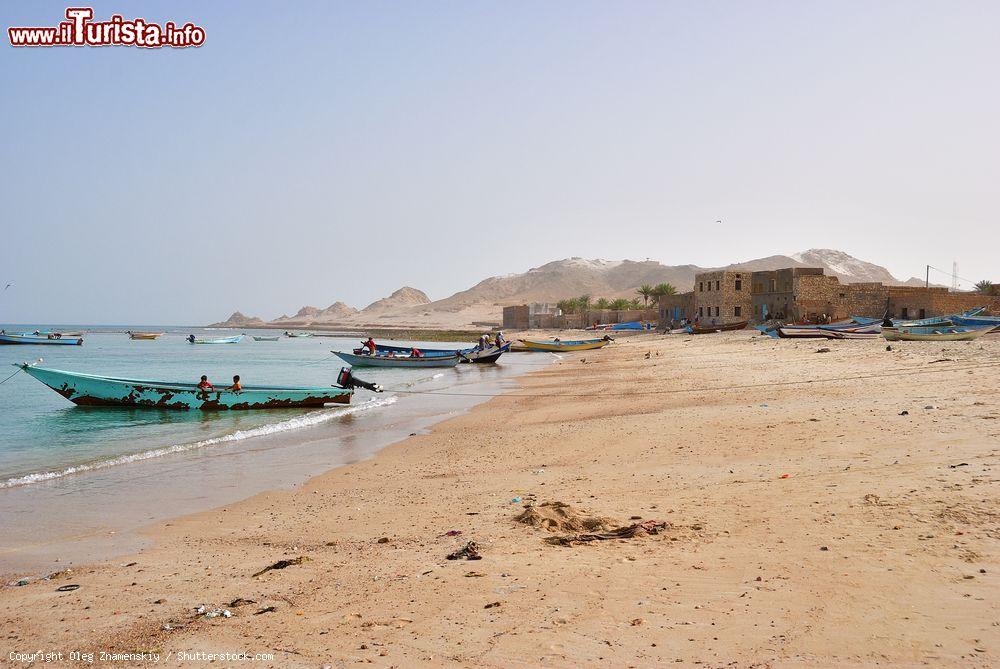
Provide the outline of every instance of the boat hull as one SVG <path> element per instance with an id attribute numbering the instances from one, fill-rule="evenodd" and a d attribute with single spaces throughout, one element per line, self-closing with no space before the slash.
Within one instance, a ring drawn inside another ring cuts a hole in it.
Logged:
<path id="1" fill-rule="evenodd" d="M 83 337 L 73 337 L 49 338 L 45 336 L 10 334 L 4 334 L 0 336 L 0 345 L 83 345 Z"/>
<path id="2" fill-rule="evenodd" d="M 531 352 L 558 352 L 581 351 L 599 349 L 607 345 L 612 340 L 603 339 L 568 341 L 560 341 L 562 342 L 548 341 L 521 340 L 521 346 L 516 349 Z"/>
<path id="3" fill-rule="evenodd" d="M 732 331 L 745 329 L 748 325 L 748 321 L 744 321 L 733 323 L 708 326 L 689 326 L 687 331 L 691 334 L 705 334 L 726 331 Z"/>
<path id="4" fill-rule="evenodd" d="M 457 354 L 450 356 L 406 357 L 399 356 L 395 357 L 360 355 L 336 351 L 330 351 L 353 367 L 378 367 L 413 368 L 454 367 L 462 360 L 462 356 Z"/>
<path id="5" fill-rule="evenodd" d="M 135 340 L 154 340 L 163 335 L 165 333 L 147 333 L 133 332 L 129 334 L 130 339 Z"/>
<path id="6" fill-rule="evenodd" d="M 987 334 L 992 331 L 993 327 L 987 326 L 979 328 L 956 327 L 940 328 L 928 328 L 924 327 L 910 328 L 882 328 L 882 336 L 888 341 L 971 341 Z"/>
<path id="7" fill-rule="evenodd" d="M 189 339 L 188 341 L 193 344 L 236 344 L 241 342 L 243 338 L 243 335 L 233 337 L 214 339 L 203 339 L 197 338 L 192 341 Z"/>
<path id="8" fill-rule="evenodd" d="M 511 345 L 508 341 L 499 348 L 492 346 L 481 350 L 475 347 L 463 349 L 428 349 L 417 347 L 424 357 L 450 357 L 460 353 L 462 357 L 461 362 L 474 363 L 493 363 L 504 353 L 509 351 Z M 390 353 L 408 355 L 413 347 L 406 347 L 376 344 L 376 354 L 380 356 Z M 362 349 L 355 349 L 355 354 L 359 354 Z"/>
<path id="9" fill-rule="evenodd" d="M 305 387 L 301 388 L 249 386 L 240 391 L 218 389 L 209 391 L 199 389 L 192 384 L 139 380 L 83 374 L 30 366 L 22 366 L 26 373 L 77 405 L 97 407 L 131 407 L 161 409 L 214 411 L 225 410 L 254 410 L 292 408 L 318 408 L 331 403 L 346 404 L 350 402 L 352 391 L 338 387 Z"/>
<path id="10" fill-rule="evenodd" d="M 253 341 L 264 342 L 277 342 L 280 338 L 276 336 L 275 337 L 259 336 L 253 336 Z"/>

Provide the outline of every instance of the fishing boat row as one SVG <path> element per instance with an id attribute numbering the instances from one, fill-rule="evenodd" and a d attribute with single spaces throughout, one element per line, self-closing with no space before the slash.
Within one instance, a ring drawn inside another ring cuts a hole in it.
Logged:
<path id="1" fill-rule="evenodd" d="M 339 372 L 337 385 L 326 387 L 265 386 L 247 385 L 238 389 L 206 387 L 195 383 L 157 381 L 95 375 L 45 368 L 26 363 L 21 365 L 15 365 L 74 404 L 91 407 L 132 407 L 162 409 L 216 411 L 225 410 L 250 410 L 296 408 L 316 408 L 331 404 L 349 404 L 355 387 L 361 387 L 381 393 L 379 385 L 357 380 L 346 367 Z"/>

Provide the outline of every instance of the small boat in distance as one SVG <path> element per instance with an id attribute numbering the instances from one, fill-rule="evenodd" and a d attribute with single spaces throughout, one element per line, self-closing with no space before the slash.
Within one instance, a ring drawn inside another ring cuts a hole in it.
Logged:
<path id="1" fill-rule="evenodd" d="M 72 337 L 63 335 L 59 333 L 40 334 L 20 333 L 5 333 L 0 330 L 0 345 L 83 345 L 83 336 Z"/>
<path id="2" fill-rule="evenodd" d="M 453 355 L 447 356 L 427 356 L 419 357 L 400 355 L 396 355 L 392 352 L 384 355 L 371 355 L 347 353 L 336 351 L 330 351 L 353 367 L 384 367 L 407 368 L 452 367 L 457 365 L 462 361 L 463 355 L 457 352 Z"/>
<path id="3" fill-rule="evenodd" d="M 987 334 L 993 330 L 992 326 L 976 328 L 957 326 L 950 327 L 882 327 L 882 336 L 888 341 L 971 341 Z"/>
<path id="4" fill-rule="evenodd" d="M 303 338 L 312 337 L 314 334 L 306 332 L 300 333 L 296 333 L 285 331 L 284 336 L 291 338 Z"/>
<path id="5" fill-rule="evenodd" d="M 346 369 L 341 372 L 337 386 L 319 387 L 245 386 L 240 390 L 228 390 L 224 388 L 201 389 L 196 383 L 167 382 L 92 375 L 38 367 L 27 363 L 19 365 L 26 373 L 77 405 L 93 407 L 134 407 L 185 410 L 245 410 L 299 408 L 317 408 L 332 403 L 349 404 L 355 386 L 364 387 L 380 392 L 377 386 L 354 379 Z"/>
<path id="6" fill-rule="evenodd" d="M 275 342 L 280 340 L 280 336 L 252 336 L 254 341 L 262 342 L 266 341 L 267 342 Z"/>
<path id="7" fill-rule="evenodd" d="M 242 340 L 244 335 L 241 334 L 233 337 L 212 339 L 198 338 L 193 335 L 188 336 L 187 341 L 192 344 L 231 344 L 240 343 Z"/>
<path id="8" fill-rule="evenodd" d="M 135 340 L 154 340 L 163 335 L 163 332 L 144 332 L 126 331 L 130 339 Z"/>
<path id="9" fill-rule="evenodd" d="M 459 353 L 462 357 L 461 363 L 491 363 L 496 362 L 502 354 L 508 352 L 511 346 L 511 342 L 506 342 L 500 347 L 492 345 L 484 349 L 473 347 L 462 349 L 428 349 L 421 347 L 417 347 L 423 357 L 449 357 Z M 390 351 L 395 355 L 409 355 L 414 347 L 410 347 L 376 344 L 376 355 L 387 355 Z M 357 355 L 364 355 L 365 348 L 356 348 L 353 352 Z"/>
<path id="10" fill-rule="evenodd" d="M 597 339 L 579 340 L 569 340 L 565 341 L 558 339 L 547 341 L 530 340 L 524 339 L 520 340 L 520 347 L 516 350 L 521 350 L 531 352 L 541 351 L 542 352 L 556 352 L 579 351 L 599 349 L 610 343 L 613 339 L 609 336 Z"/>
<path id="11" fill-rule="evenodd" d="M 741 330 L 747 327 L 749 321 L 742 321 L 733 323 L 714 325 L 708 325 L 688 326 L 687 331 L 690 334 L 705 334 L 726 331 L 730 331 Z"/>

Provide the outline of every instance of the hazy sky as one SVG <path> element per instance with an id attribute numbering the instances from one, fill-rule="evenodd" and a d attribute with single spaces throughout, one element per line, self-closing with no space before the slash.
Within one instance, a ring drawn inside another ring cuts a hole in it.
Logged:
<path id="1" fill-rule="evenodd" d="M 0 45 L 0 204 L 0 283 L 16 283 L 0 297 L 0 322 L 198 323 L 224 318 L 234 309 L 266 317 L 341 300 L 360 307 L 406 283 L 438 299 L 486 278 L 569 256 L 645 259 L 710 266 L 814 247 L 836 248 L 887 266 L 897 277 L 922 276 L 927 263 L 949 270 L 957 259 L 960 276 L 1000 280 L 1000 109 L 999 2 L 703 2 L 269 2 L 119 2 L 93 2 L 98 20 L 114 14 L 204 25 L 208 41 L 199 49 L 74 48 L 20 49 Z M 36 1 L 2 3 L 3 25 L 57 25 L 67 4 Z"/>

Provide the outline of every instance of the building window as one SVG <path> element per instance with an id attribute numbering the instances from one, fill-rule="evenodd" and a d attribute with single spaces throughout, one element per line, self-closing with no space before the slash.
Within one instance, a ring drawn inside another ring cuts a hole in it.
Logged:
<path id="1" fill-rule="evenodd" d="M 741 306 L 735 306 L 734 309 L 734 317 L 739 317 L 742 315 L 741 310 Z"/>
<path id="2" fill-rule="evenodd" d="M 720 290 L 720 281 L 718 280 L 716 280 L 716 285 L 715 287 L 717 291 Z"/>
<path id="3" fill-rule="evenodd" d="M 774 279 L 770 279 L 769 284 L 769 292 L 775 292 L 776 286 L 776 280 Z"/>
<path id="4" fill-rule="evenodd" d="M 703 315 L 703 311 L 704 307 L 699 307 L 699 317 L 702 317 Z"/>
<path id="5" fill-rule="evenodd" d="M 902 307 L 901 318 L 904 319 L 908 319 L 909 317 L 908 312 L 908 308 L 904 307 L 903 309 Z"/>
<path id="6" fill-rule="evenodd" d="M 699 282 L 699 292 L 704 292 L 704 286 L 703 282 Z"/>
<path id="7" fill-rule="evenodd" d="M 710 292 L 711 292 L 712 288 L 712 284 L 710 280 L 708 283 L 707 281 L 707 291 Z"/>
<path id="8" fill-rule="evenodd" d="M 922 309 L 919 310 L 919 314 L 918 319 L 922 319 L 926 318 L 926 310 L 922 308 Z"/>
<path id="9" fill-rule="evenodd" d="M 715 309 L 715 315 L 717 318 L 720 314 L 720 307 L 716 306 Z"/>
<path id="10" fill-rule="evenodd" d="M 737 291 L 741 291 L 742 287 L 742 282 L 740 279 L 736 279 L 735 282 L 735 290 Z"/>

